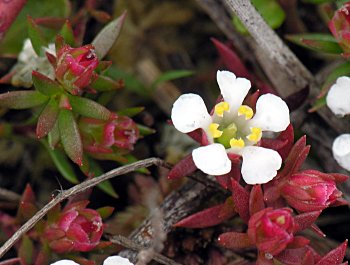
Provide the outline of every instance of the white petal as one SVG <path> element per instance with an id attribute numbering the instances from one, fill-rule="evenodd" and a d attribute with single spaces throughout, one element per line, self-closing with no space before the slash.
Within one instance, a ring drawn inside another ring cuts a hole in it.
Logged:
<path id="1" fill-rule="evenodd" d="M 277 174 L 277 170 L 280 169 L 282 162 L 280 155 L 275 150 L 254 146 L 248 146 L 243 149 L 242 156 L 243 159 L 241 171 L 244 181 L 248 184 L 263 184 L 268 182 L 274 178 Z"/>
<path id="2" fill-rule="evenodd" d="M 104 260 L 103 265 L 133 265 L 133 263 L 132 263 L 126 258 L 125 258 L 118 256 L 111 256 Z"/>
<path id="3" fill-rule="evenodd" d="M 251 84 L 249 80 L 245 78 L 237 78 L 232 72 L 226 71 L 217 71 L 217 81 L 221 91 L 221 93 L 225 101 L 229 103 L 231 111 L 236 112 L 241 105 L 249 90 L 251 86 Z"/>
<path id="4" fill-rule="evenodd" d="M 335 139 L 332 147 L 333 155 L 335 159 L 341 167 L 345 168 L 346 170 L 350 171 L 350 134 L 342 134 Z"/>
<path id="5" fill-rule="evenodd" d="M 50 264 L 53 265 L 79 265 L 79 264 L 71 260 L 58 260 L 60 261 L 55 261 L 57 262 Z"/>
<path id="6" fill-rule="evenodd" d="M 18 56 L 18 61 L 25 62 L 27 62 L 33 58 L 36 58 L 37 56 L 36 52 L 34 50 L 31 42 L 28 38 L 24 40 L 23 48 L 22 49 Z"/>
<path id="7" fill-rule="evenodd" d="M 256 113 L 250 122 L 252 127 L 260 127 L 263 131 L 267 131 L 280 132 L 286 129 L 290 123 L 289 109 L 286 103 L 279 97 L 272 94 L 264 94 L 258 98 L 256 106 Z"/>
<path id="8" fill-rule="evenodd" d="M 335 84 L 333 84 L 328 93 L 326 97 L 326 101 L 327 105 L 335 115 L 343 116 L 350 113 L 350 78 L 345 76 L 338 78 Z"/>
<path id="9" fill-rule="evenodd" d="M 231 162 L 228 157 L 225 149 L 223 145 L 216 143 L 208 145 L 193 150 L 192 154 L 194 162 L 198 169 L 202 171 L 207 174 L 214 175 L 223 175 L 231 171 Z"/>
<path id="10" fill-rule="evenodd" d="M 208 113 L 207 109 L 203 100 L 199 95 L 193 94 L 185 94 L 180 96 L 175 102 L 173 106 L 171 114 L 171 118 L 175 128 L 181 132 L 186 133 L 193 131 L 199 128 L 207 129 L 207 128 L 211 122 L 211 117 Z"/>

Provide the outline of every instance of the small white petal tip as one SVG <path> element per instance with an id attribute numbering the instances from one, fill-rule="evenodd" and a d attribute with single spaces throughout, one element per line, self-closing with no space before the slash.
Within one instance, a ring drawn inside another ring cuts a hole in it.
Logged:
<path id="1" fill-rule="evenodd" d="M 79 264 L 71 260 L 58 260 L 60 261 L 55 261 L 57 262 L 50 264 L 53 265 L 79 265 Z"/>
<path id="2" fill-rule="evenodd" d="M 332 146 L 333 156 L 340 166 L 349 171 L 350 171 L 350 134 L 342 134 L 335 139 Z"/>
<path id="3" fill-rule="evenodd" d="M 327 105 L 335 115 L 342 117 L 350 113 L 350 78 L 345 76 L 338 78 L 335 84 L 332 85 L 326 97 L 326 101 Z"/>

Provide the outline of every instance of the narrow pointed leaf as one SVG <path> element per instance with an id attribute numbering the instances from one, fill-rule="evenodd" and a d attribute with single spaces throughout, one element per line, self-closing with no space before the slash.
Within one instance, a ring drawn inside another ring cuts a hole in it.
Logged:
<path id="1" fill-rule="evenodd" d="M 297 34 L 295 35 L 287 35 L 286 38 L 287 39 L 292 42 L 296 44 L 310 49 L 315 51 L 327 53 L 340 54 L 344 51 L 342 49 L 339 45 L 335 39 L 331 34 Z"/>
<path id="2" fill-rule="evenodd" d="M 74 33 L 70 22 L 68 21 L 70 20 L 66 20 L 66 21 L 62 27 L 60 34 L 63 38 L 65 42 L 66 43 L 73 47 L 75 47 L 75 42 Z"/>
<path id="3" fill-rule="evenodd" d="M 118 111 L 117 114 L 120 115 L 131 117 L 133 117 L 140 113 L 144 110 L 144 107 L 135 107 L 131 108 L 128 108 Z"/>
<path id="4" fill-rule="evenodd" d="M 139 131 L 140 135 L 145 136 L 153 134 L 157 131 L 156 130 L 140 124 L 137 124 L 137 127 Z"/>
<path id="5" fill-rule="evenodd" d="M 262 185 L 253 185 L 253 187 L 250 193 L 249 204 L 249 211 L 250 215 L 252 215 L 261 210 L 265 208 L 263 192 L 261 186 Z"/>
<path id="6" fill-rule="evenodd" d="M 61 142 L 65 151 L 70 159 L 81 167 L 82 165 L 83 148 L 81 138 L 78 127 L 73 114 L 71 111 L 65 109 L 61 109 L 58 117 Z"/>
<path id="7" fill-rule="evenodd" d="M 94 101 L 86 98 L 84 98 L 77 96 L 69 95 L 68 97 L 73 111 L 83 116 L 102 120 L 109 120 L 114 115 L 108 109 Z"/>
<path id="8" fill-rule="evenodd" d="M 344 258 L 346 249 L 347 247 L 347 243 L 348 241 L 346 240 L 336 248 L 335 249 L 331 251 L 323 257 L 322 258 L 322 259 L 317 262 L 316 265 L 330 265 L 328 264 L 336 265 L 341 264 Z"/>
<path id="9" fill-rule="evenodd" d="M 71 183 L 75 184 L 79 183 L 78 179 L 70 162 L 67 158 L 67 157 L 61 150 L 57 149 L 52 149 L 48 144 L 46 141 L 42 141 L 43 144 L 46 148 L 57 169 L 65 179 Z"/>
<path id="10" fill-rule="evenodd" d="M 42 51 L 42 47 L 46 47 L 48 44 L 49 43 L 45 40 L 44 36 L 39 27 L 35 22 L 30 16 L 27 17 L 28 27 L 28 34 L 32 44 L 33 48 L 39 57 L 40 56 L 41 56 Z"/>
<path id="11" fill-rule="evenodd" d="M 42 94 L 37 91 L 12 91 L 14 92 L 9 92 L 1 94 L 0 95 L 0 107 L 14 109 L 25 109 L 35 107 L 44 104 L 48 99 L 49 98 Z"/>
<path id="12" fill-rule="evenodd" d="M 301 231 L 305 229 L 310 227 L 316 220 L 321 213 L 323 211 L 312 211 L 314 212 L 309 212 L 297 215 L 294 218 L 294 220 L 296 224 L 295 232 Z"/>
<path id="13" fill-rule="evenodd" d="M 42 112 L 39 117 L 36 129 L 36 134 L 38 138 L 41 138 L 47 135 L 53 128 L 57 120 L 59 110 L 57 101 L 53 98 L 47 103 L 47 104 Z"/>
<path id="14" fill-rule="evenodd" d="M 177 79 L 191 76 L 195 72 L 188 70 L 172 70 L 174 71 L 169 71 L 161 74 L 151 85 L 151 90 L 153 90 L 158 86 L 163 83 L 167 81 L 169 81 Z"/>
<path id="15" fill-rule="evenodd" d="M 33 82 L 36 89 L 41 93 L 47 96 L 52 96 L 58 94 L 62 92 L 62 88 L 61 87 L 58 83 L 44 75 L 38 72 L 34 71 L 33 70 L 32 76 Z"/>
<path id="16" fill-rule="evenodd" d="M 57 119 L 53 127 L 49 133 L 48 134 L 48 142 L 49 146 L 51 149 L 55 149 L 56 145 L 59 143 L 60 137 L 59 129 L 58 124 L 58 119 Z"/>
<path id="17" fill-rule="evenodd" d="M 95 48 L 95 51 L 99 59 L 102 59 L 108 52 L 114 44 L 116 41 L 118 37 L 124 22 L 126 16 L 126 12 L 124 12 L 121 16 L 116 19 L 112 21 L 104 27 L 94 39 L 92 42 Z"/>
<path id="18" fill-rule="evenodd" d="M 114 211 L 114 207 L 107 206 L 97 209 L 97 211 L 100 215 L 102 219 L 105 219 L 112 215 L 113 211 Z"/>
<path id="19" fill-rule="evenodd" d="M 236 210 L 242 219 L 243 221 L 248 222 L 249 218 L 249 194 L 236 180 L 232 179 L 231 181 L 232 187 L 232 197 Z"/>
<path id="20" fill-rule="evenodd" d="M 124 85 L 124 83 L 119 81 L 120 80 L 116 81 L 110 78 L 110 77 L 99 75 L 97 79 L 90 85 L 90 87 L 100 92 L 118 90 L 116 89 L 121 89 Z"/>
<path id="21" fill-rule="evenodd" d="M 168 179 L 176 179 L 187 176 L 195 172 L 197 169 L 196 165 L 194 163 L 192 156 L 192 154 L 188 155 L 180 161 L 172 168 L 168 174 Z"/>
<path id="22" fill-rule="evenodd" d="M 221 246 L 232 249 L 243 248 L 249 247 L 253 245 L 252 244 L 249 239 L 248 235 L 246 233 L 230 232 L 226 232 L 228 233 L 224 233 L 219 236 L 218 241 Z"/>
<path id="23" fill-rule="evenodd" d="M 220 204 L 201 211 L 187 217 L 174 224 L 175 227 L 196 228 L 204 228 L 214 226 L 219 224 L 223 222 L 233 216 L 235 212 L 232 209 L 231 213 L 225 214 L 227 215 L 220 214 L 225 206 L 224 204 Z"/>

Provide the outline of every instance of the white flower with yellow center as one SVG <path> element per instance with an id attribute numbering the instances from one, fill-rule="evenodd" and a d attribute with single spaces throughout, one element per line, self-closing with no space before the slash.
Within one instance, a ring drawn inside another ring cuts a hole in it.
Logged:
<path id="1" fill-rule="evenodd" d="M 342 76 L 337 79 L 335 84 L 332 85 L 326 97 L 326 101 L 327 105 L 336 116 L 343 117 L 346 115 L 350 114 L 350 78 L 346 76 Z M 350 171 L 350 134 L 340 134 L 334 141 L 332 147 L 333 156 L 340 166 L 349 171 Z"/>
<path id="2" fill-rule="evenodd" d="M 279 154 L 274 150 L 256 146 L 262 136 L 263 131 L 281 132 L 287 128 L 290 122 L 289 115 L 289 110 L 285 102 L 277 96 L 270 94 L 266 94 L 259 97 L 256 104 L 256 114 L 248 105 L 241 105 L 251 86 L 250 81 L 244 78 L 237 78 L 233 73 L 226 71 L 217 71 L 217 80 L 224 100 L 216 105 L 211 115 L 209 114 L 202 98 L 195 94 L 184 94 L 177 99 L 173 106 L 171 115 L 172 121 L 176 129 L 184 133 L 188 133 L 200 128 L 206 133 L 209 144 L 193 150 L 192 154 L 195 165 L 206 174 L 217 175 L 223 175 L 231 171 L 231 162 L 227 154 L 230 153 L 241 155 L 243 160 L 241 171 L 244 181 L 249 184 L 258 184 L 267 183 L 276 176 L 278 170 L 281 166 L 282 160 Z"/>

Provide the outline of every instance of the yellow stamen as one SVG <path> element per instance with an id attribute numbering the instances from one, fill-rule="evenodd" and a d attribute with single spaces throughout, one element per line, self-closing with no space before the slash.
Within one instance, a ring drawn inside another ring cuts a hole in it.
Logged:
<path id="1" fill-rule="evenodd" d="M 285 220 L 286 222 L 285 217 L 286 216 L 281 216 L 276 219 L 277 223 L 281 224 L 281 225 L 285 224 Z"/>
<path id="2" fill-rule="evenodd" d="M 224 102 L 221 102 L 215 105 L 215 111 L 214 109 L 215 114 L 219 116 L 219 117 L 223 117 L 223 115 L 225 111 L 229 111 L 229 104 L 227 102 L 223 101 Z"/>
<path id="3" fill-rule="evenodd" d="M 246 145 L 245 144 L 242 138 L 237 139 L 233 138 L 230 141 L 230 145 L 233 149 L 235 147 L 242 148 Z"/>
<path id="4" fill-rule="evenodd" d="M 246 137 L 249 141 L 253 142 L 257 142 L 260 141 L 260 140 L 262 136 L 262 132 L 261 128 L 255 127 L 253 127 L 249 130 L 251 130 L 251 134 L 250 134 Z"/>
<path id="5" fill-rule="evenodd" d="M 213 138 L 219 138 L 223 133 L 222 131 L 218 130 L 219 124 L 215 123 L 211 123 L 209 126 L 209 131 Z"/>
<path id="6" fill-rule="evenodd" d="M 248 120 L 252 118 L 254 113 L 252 109 L 252 108 L 248 107 L 250 106 L 245 105 L 241 105 L 238 110 L 238 114 L 239 116 L 241 115 L 245 115 L 245 119 Z"/>

